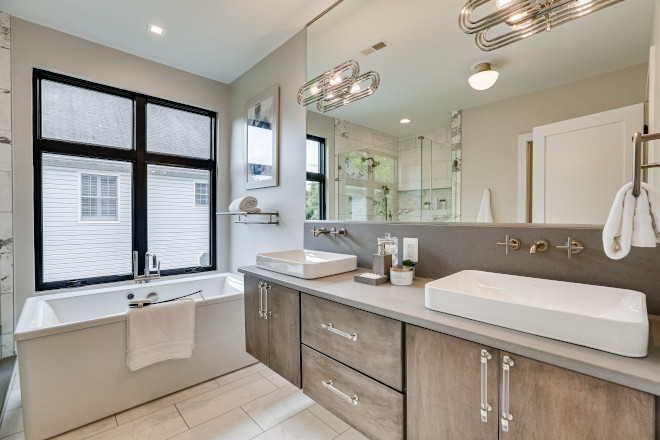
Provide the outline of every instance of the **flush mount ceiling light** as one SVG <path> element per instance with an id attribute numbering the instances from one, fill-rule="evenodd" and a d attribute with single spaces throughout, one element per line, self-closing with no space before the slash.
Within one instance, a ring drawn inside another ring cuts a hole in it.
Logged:
<path id="1" fill-rule="evenodd" d="M 477 63 L 473 68 L 474 73 L 468 78 L 468 82 L 473 89 L 481 91 L 488 89 L 495 84 L 499 76 L 499 72 L 492 69 L 491 63 L 487 62 Z"/>
<path id="2" fill-rule="evenodd" d="M 400 123 L 403 124 L 407 124 L 411 122 L 411 120 L 407 118 L 404 118 L 400 120 Z"/>
<path id="3" fill-rule="evenodd" d="M 164 31 L 165 30 L 161 27 L 153 24 L 150 24 L 147 29 L 151 32 L 157 35 L 163 35 Z"/>
<path id="4" fill-rule="evenodd" d="M 488 3 L 492 4 L 492 0 L 468 0 L 461 12 L 459 18 L 459 27 L 468 34 L 475 34 L 475 41 L 477 46 L 484 51 L 491 51 L 508 45 L 544 31 L 549 31 L 553 28 L 618 3 L 624 0 L 493 0 L 497 11 L 484 16 L 476 21 L 471 21 L 471 16 L 475 9 Z M 485 36 L 490 29 L 503 24 L 508 27 L 492 38 Z"/>
<path id="5" fill-rule="evenodd" d="M 297 98 L 299 104 L 306 106 L 315 102 L 319 110 L 324 113 L 371 95 L 377 90 L 380 80 L 379 75 L 372 71 L 359 75 L 359 64 L 353 60 L 348 60 L 340 65 L 323 73 L 300 87 Z"/>

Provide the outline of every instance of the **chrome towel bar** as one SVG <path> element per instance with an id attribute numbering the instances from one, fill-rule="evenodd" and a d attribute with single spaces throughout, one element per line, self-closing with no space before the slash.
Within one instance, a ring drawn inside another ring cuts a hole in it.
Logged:
<path id="1" fill-rule="evenodd" d="M 642 164 L 642 156 L 643 150 L 642 146 L 644 142 L 660 139 L 660 133 L 644 134 L 638 132 L 633 135 L 633 145 L 634 149 L 633 153 L 634 157 L 633 180 L 633 194 L 636 198 L 640 195 L 642 176 L 642 169 L 655 168 L 660 167 L 660 163 L 654 163 Z"/>

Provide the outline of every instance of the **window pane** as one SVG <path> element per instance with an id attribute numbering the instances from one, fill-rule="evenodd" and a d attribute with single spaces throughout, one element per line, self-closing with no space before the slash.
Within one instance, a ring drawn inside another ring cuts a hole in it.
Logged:
<path id="1" fill-rule="evenodd" d="M 43 263 L 43 278 L 45 282 L 114 275 L 131 273 L 132 247 L 132 165 L 129 163 L 43 153 L 42 158 Z M 99 178 L 115 182 L 114 197 L 102 197 L 99 191 Z"/>
<path id="2" fill-rule="evenodd" d="M 147 151 L 173 155 L 206 159 L 211 158 L 211 117 L 153 104 L 147 104 Z"/>
<path id="3" fill-rule="evenodd" d="M 306 184 L 306 220 L 320 220 L 320 186 L 319 182 L 307 181 Z"/>
<path id="4" fill-rule="evenodd" d="M 148 236 L 148 250 L 159 256 L 162 270 L 192 267 L 209 264 L 210 242 L 210 205 L 207 200 L 206 205 L 196 205 L 198 184 L 205 185 L 209 190 L 211 176 L 209 171 L 175 167 L 148 165 L 148 200 L 147 204 Z"/>
<path id="5" fill-rule="evenodd" d="M 131 99 L 108 94 L 47 80 L 41 80 L 41 134 L 43 138 L 91 144 L 126 149 L 133 149 L 133 103 Z"/>
<path id="6" fill-rule="evenodd" d="M 308 138 L 306 145 L 306 172 L 320 173 L 319 169 L 320 143 L 316 141 L 310 140 Z"/>

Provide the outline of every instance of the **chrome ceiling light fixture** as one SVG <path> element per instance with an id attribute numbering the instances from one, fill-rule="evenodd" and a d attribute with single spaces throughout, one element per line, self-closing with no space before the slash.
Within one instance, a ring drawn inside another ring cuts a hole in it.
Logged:
<path id="1" fill-rule="evenodd" d="M 361 75 L 359 73 L 359 64 L 352 59 L 334 68 L 327 71 L 306 83 L 299 88 L 297 99 L 299 104 L 305 106 L 316 102 L 318 110 L 324 113 L 371 95 L 377 90 L 381 79 L 376 72 L 371 71 Z"/>
<path id="2" fill-rule="evenodd" d="M 459 28 L 469 34 L 475 34 L 475 41 L 477 46 L 484 51 L 491 51 L 508 45 L 544 31 L 549 31 L 553 28 L 618 3 L 624 0 L 494 0 L 497 11 L 484 16 L 476 21 L 471 21 L 471 16 L 476 9 L 492 1 L 490 0 L 468 0 L 459 16 Z M 489 30 L 501 24 L 507 25 L 509 30 L 490 38 L 486 35 Z"/>

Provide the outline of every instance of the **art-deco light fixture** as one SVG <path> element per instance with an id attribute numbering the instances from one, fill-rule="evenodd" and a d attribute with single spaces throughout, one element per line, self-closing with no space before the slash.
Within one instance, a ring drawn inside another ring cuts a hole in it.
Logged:
<path id="1" fill-rule="evenodd" d="M 618 3 L 624 0 L 468 0 L 461 12 L 459 18 L 459 27 L 468 34 L 475 34 L 475 41 L 477 46 L 484 51 L 491 51 L 508 45 L 544 31 L 549 31 L 553 28 Z M 494 2 L 497 10 L 487 15 L 482 15 L 477 21 L 472 21 L 471 16 L 476 9 L 488 3 Z M 509 27 L 493 37 L 487 37 L 487 31 L 503 24 Z"/>
<path id="2" fill-rule="evenodd" d="M 359 73 L 359 64 L 352 59 L 336 67 L 325 72 L 301 86 L 298 92 L 298 103 L 304 106 L 315 103 L 320 111 L 324 113 L 371 95 L 377 90 L 381 79 L 376 72 L 371 71 L 361 75 Z"/>

